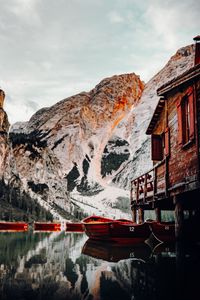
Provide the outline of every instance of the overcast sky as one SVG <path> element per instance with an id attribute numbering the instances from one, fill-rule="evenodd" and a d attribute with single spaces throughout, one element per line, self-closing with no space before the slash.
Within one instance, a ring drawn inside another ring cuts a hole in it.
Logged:
<path id="1" fill-rule="evenodd" d="M 0 0 L 0 86 L 6 93 L 5 109 L 11 123 L 18 121 L 26 121 L 41 107 L 49 106 L 64 98 L 82 91 L 89 91 L 103 78 L 117 74 L 136 72 L 146 83 L 156 72 L 161 69 L 178 48 L 193 43 L 193 37 L 200 34 L 200 20 L 199 16 L 200 2 L 196 0 L 142 0 L 10 0 Z"/>

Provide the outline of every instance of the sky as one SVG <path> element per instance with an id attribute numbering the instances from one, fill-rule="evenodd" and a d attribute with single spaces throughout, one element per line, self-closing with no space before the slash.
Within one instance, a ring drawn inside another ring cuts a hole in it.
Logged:
<path id="1" fill-rule="evenodd" d="M 6 95 L 4 108 L 11 124 L 17 121 L 27 121 L 40 108 L 50 106 L 63 99 L 83 91 L 89 91 L 104 78 L 117 74 L 136 73 L 142 80 L 146 82 L 161 69 L 179 48 L 193 43 L 193 37 L 200 34 L 200 20 L 199 16 L 200 2 L 196 0 L 142 0 L 11 0 L 0 0 L 0 88 L 5 91 Z"/>

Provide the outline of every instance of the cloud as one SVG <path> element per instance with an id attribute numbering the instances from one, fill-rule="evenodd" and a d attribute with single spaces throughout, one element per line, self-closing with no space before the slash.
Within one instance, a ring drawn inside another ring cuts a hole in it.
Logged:
<path id="1" fill-rule="evenodd" d="M 113 11 L 109 13 L 108 16 L 110 22 L 113 23 L 122 23 L 124 22 L 124 18 L 117 12 L 115 11 Z"/>
<path id="2" fill-rule="evenodd" d="M 198 16 L 200 2 L 191 0 L 175 1 L 148 0 L 144 1 L 128 0 L 67 0 L 11 0 L 1 1 L 0 20 L 0 85 L 6 92 L 5 108 L 12 123 L 18 120 L 27 120 L 38 108 L 51 105 L 62 99 L 79 92 L 92 89 L 99 81 L 106 77 L 122 73 L 137 72 L 145 82 L 163 66 L 179 47 L 192 43 L 193 36 L 199 34 L 200 22 Z"/>
<path id="3" fill-rule="evenodd" d="M 190 31 L 191 33 L 191 43 L 193 38 L 192 34 L 195 34 L 195 29 L 200 28 L 200 21 L 198 16 L 198 12 L 200 8 L 200 4 L 196 1 L 173 1 L 169 0 L 164 2 L 156 0 L 153 0 L 146 10 L 145 15 L 145 20 L 148 25 L 149 23 L 149 28 L 156 38 L 160 39 L 160 44 L 163 44 L 166 50 L 172 51 L 178 47 L 180 47 L 180 44 L 184 45 L 187 36 Z"/>
<path id="4" fill-rule="evenodd" d="M 5 7 L 5 8 L 9 14 L 10 12 L 12 16 L 14 17 L 22 19 L 20 20 L 27 24 L 36 24 L 40 23 L 40 19 L 38 14 L 37 11 L 37 5 L 39 0 L 10 0 Z"/>

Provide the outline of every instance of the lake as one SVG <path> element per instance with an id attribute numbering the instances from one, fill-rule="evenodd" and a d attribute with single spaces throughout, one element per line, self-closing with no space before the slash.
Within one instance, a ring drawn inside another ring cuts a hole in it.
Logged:
<path id="1" fill-rule="evenodd" d="M 191 245 L 174 243 L 170 244 L 159 243 L 152 239 L 150 242 L 127 246 L 121 246 L 88 240 L 87 236 L 83 233 L 54 232 L 50 233 L 33 232 L 0 232 L 0 300 L 37 300 L 42 299 L 55 300 L 77 300 L 81 299 L 88 300 L 111 300 L 115 299 L 126 300 L 132 300 L 177 299 L 185 297 L 196 299 L 195 293 L 199 293 L 200 244 Z"/>

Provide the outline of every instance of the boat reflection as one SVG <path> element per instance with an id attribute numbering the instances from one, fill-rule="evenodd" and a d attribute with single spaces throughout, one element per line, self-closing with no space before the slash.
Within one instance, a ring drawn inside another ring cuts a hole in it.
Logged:
<path id="1" fill-rule="evenodd" d="M 173 299 L 176 289 L 180 294 L 187 295 L 187 299 L 197 299 L 194 297 L 190 297 L 191 293 L 198 292 L 198 286 L 200 263 L 199 246 L 186 247 L 178 244 L 159 243 L 152 248 L 146 243 L 136 243 L 128 246 L 91 240 L 82 233 L 53 232 L 49 233 L 43 232 L 34 233 L 29 231 L 18 233 L 0 233 L 0 300 L 32 300 L 83 300 L 118 299 L 128 300 L 132 299 L 139 300 L 156 300 L 160 299 L 165 300 Z"/>
<path id="2" fill-rule="evenodd" d="M 5 232 L 12 233 L 23 232 L 27 232 L 28 231 L 27 227 L 26 229 L 16 229 L 18 230 L 12 229 L 8 229 L 0 230 L 0 233 L 7 233 Z"/>
<path id="3" fill-rule="evenodd" d="M 152 254 L 155 255 L 171 256 L 175 256 L 176 254 L 176 247 L 175 242 L 162 242 L 158 244 L 157 244 L 152 251 Z"/>
<path id="4" fill-rule="evenodd" d="M 138 243 L 127 246 L 128 245 L 121 245 L 116 243 L 110 242 L 91 240 L 93 239 L 88 239 L 84 245 L 82 249 L 82 253 L 89 256 L 100 259 L 110 262 L 117 262 L 121 260 L 128 259 L 136 259 L 144 261 L 147 261 L 151 254 L 151 248 L 145 243 Z"/>

